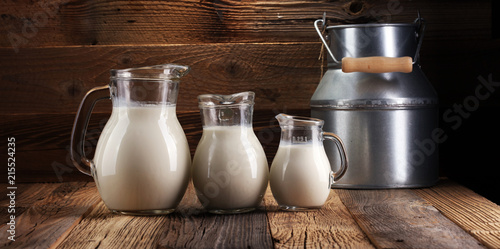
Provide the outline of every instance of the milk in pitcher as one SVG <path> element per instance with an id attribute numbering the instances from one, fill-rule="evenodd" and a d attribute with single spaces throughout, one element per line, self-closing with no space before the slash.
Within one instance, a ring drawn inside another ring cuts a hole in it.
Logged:
<path id="1" fill-rule="evenodd" d="M 293 206 L 311 208 L 317 208 L 322 206 L 327 199 L 330 192 L 330 187 L 329 174 L 331 170 L 329 161 L 323 148 L 321 145 L 305 144 L 289 145 L 280 146 L 272 163 L 270 175 L 270 185 L 273 195 L 278 203 L 285 203 L 289 206 Z"/>
<path id="2" fill-rule="evenodd" d="M 204 207 L 210 210 L 234 210 L 252 208 L 258 206 L 262 200 L 268 181 L 268 164 L 264 151 L 253 130 L 252 127 L 240 126 L 212 126 L 203 128 L 203 134 L 193 159 L 193 182 L 198 196 Z"/>
<path id="3" fill-rule="evenodd" d="M 191 160 L 187 140 L 175 114 L 175 106 L 154 105 L 150 106 L 145 105 L 134 107 L 113 107 L 113 112 L 101 135 L 100 139 L 97 145 L 94 161 L 96 165 L 101 165 L 93 173 L 101 196 L 109 209 L 121 211 L 133 210 L 136 212 L 142 210 L 164 210 L 175 209 L 185 192 L 189 179 L 189 172 Z"/>

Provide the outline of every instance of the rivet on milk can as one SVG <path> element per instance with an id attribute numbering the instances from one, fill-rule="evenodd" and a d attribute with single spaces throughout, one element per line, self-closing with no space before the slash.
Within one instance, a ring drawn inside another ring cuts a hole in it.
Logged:
<path id="1" fill-rule="evenodd" d="M 344 141 L 351 168 L 340 181 L 335 184 L 335 188 L 357 188 L 362 189 L 426 187 L 435 184 L 439 178 L 438 161 L 438 144 L 432 141 L 438 126 L 438 100 L 436 92 L 422 71 L 419 64 L 419 51 L 422 43 L 425 26 L 424 20 L 420 16 L 412 23 L 381 23 L 326 26 L 327 38 L 323 37 L 318 25 L 327 23 L 325 18 L 316 20 L 314 25 L 328 52 L 328 70 L 323 76 L 311 100 L 311 116 L 325 121 L 324 130 L 339 135 Z M 326 152 L 333 165 L 340 165 L 337 147 L 325 145 Z"/>

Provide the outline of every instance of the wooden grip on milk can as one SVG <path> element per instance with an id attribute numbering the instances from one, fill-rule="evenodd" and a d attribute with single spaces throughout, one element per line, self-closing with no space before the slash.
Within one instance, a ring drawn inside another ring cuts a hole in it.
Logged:
<path id="1" fill-rule="evenodd" d="M 395 58 L 387 57 L 377 56 L 373 57 L 353 58 L 347 57 L 342 58 L 342 71 L 345 73 L 355 72 L 378 73 L 399 72 L 408 73 L 412 72 L 413 65 L 412 58 L 407 56 Z"/>

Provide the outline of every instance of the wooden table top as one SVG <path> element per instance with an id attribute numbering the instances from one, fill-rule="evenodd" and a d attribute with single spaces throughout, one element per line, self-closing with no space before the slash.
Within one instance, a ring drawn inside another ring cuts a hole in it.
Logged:
<path id="1" fill-rule="evenodd" d="M 294 212 L 280 211 L 269 189 L 260 208 L 255 212 L 233 215 L 216 215 L 208 213 L 202 209 L 191 185 L 175 213 L 162 216 L 125 216 L 111 213 L 104 205 L 93 182 L 17 184 L 15 189 L 9 189 L 9 185 L 0 183 L 2 220 L 1 229 L 2 233 L 0 247 L 19 248 L 303 248 L 500 248 L 500 207 L 470 190 L 447 179 L 442 179 L 435 187 L 420 189 L 372 190 L 355 190 L 333 189 L 324 207 L 318 210 L 305 212 Z M 12 223 L 10 215 L 15 215 L 15 228 L 7 223 Z M 14 230 L 14 241 L 8 240 Z"/>

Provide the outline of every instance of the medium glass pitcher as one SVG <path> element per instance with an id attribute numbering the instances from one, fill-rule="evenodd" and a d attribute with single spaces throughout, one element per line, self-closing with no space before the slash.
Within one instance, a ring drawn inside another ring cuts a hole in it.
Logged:
<path id="1" fill-rule="evenodd" d="M 145 215 L 166 214 L 174 211 L 184 194 L 188 185 L 191 160 L 190 153 L 186 137 L 176 115 L 176 104 L 180 79 L 189 71 L 189 67 L 170 64 L 111 71 L 111 83 L 107 86 L 97 87 L 89 91 L 81 103 L 73 128 L 71 140 L 71 157 L 76 167 L 83 173 L 93 176 L 103 201 L 111 211 L 126 214 L 141 214 Z M 93 161 L 85 157 L 84 146 L 86 129 L 94 105 L 98 100 L 111 98 L 113 106 L 112 113 L 99 138 Z"/>
<path id="2" fill-rule="evenodd" d="M 345 147 L 342 140 L 336 135 L 322 130 L 323 124 L 323 120 L 312 118 L 293 116 L 285 114 L 280 114 L 275 117 L 279 122 L 281 129 L 281 137 L 279 147 L 271 166 L 270 179 L 270 184 L 273 195 L 281 209 L 293 211 L 307 210 L 322 207 L 329 195 L 332 184 L 342 178 L 346 171 L 348 166 L 348 161 L 346 155 Z M 323 144 L 324 139 L 331 140 L 336 144 L 342 159 L 340 167 L 337 172 L 332 172 Z"/>
<path id="3" fill-rule="evenodd" d="M 243 92 L 230 95 L 207 94 L 198 96 L 200 112 L 202 117 L 203 133 L 193 159 L 193 183 L 200 201 L 209 212 L 222 214 L 227 213 L 240 213 L 254 210 L 261 202 L 268 183 L 268 163 L 263 149 L 252 128 L 252 117 L 255 93 L 251 92 Z"/>

